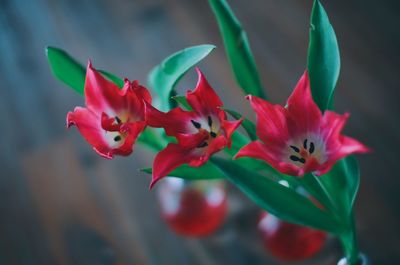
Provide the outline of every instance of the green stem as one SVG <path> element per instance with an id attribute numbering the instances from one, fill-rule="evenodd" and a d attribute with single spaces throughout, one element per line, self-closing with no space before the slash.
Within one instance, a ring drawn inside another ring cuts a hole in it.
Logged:
<path id="1" fill-rule="evenodd" d="M 340 239 L 342 243 L 345 253 L 347 261 L 347 265 L 357 265 L 359 260 L 359 252 L 356 234 L 355 224 L 353 212 L 352 212 L 349 217 L 349 225 L 347 231 L 340 235 Z"/>

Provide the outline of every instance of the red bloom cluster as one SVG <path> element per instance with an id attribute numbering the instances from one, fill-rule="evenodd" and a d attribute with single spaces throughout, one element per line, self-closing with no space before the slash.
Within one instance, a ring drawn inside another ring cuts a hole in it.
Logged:
<path id="1" fill-rule="evenodd" d="M 241 149 L 236 156 L 237 158 L 246 156 L 264 160 L 282 173 L 295 176 L 301 176 L 309 172 L 314 172 L 318 175 L 325 174 L 330 170 L 337 160 L 354 153 L 364 153 L 370 150 L 355 139 L 342 135 L 341 132 L 350 114 L 339 115 L 331 111 L 326 111 L 323 115 L 320 110 L 312 98 L 310 84 L 307 72 L 305 72 L 296 86 L 292 94 L 288 99 L 286 107 L 279 105 L 274 105 L 262 99 L 252 96 L 246 96 L 250 101 L 251 105 L 257 116 L 257 136 L 262 140 L 252 142 Z"/>
<path id="2" fill-rule="evenodd" d="M 200 70 L 196 68 L 198 75 L 198 81 L 195 90 L 186 92 L 186 100 L 193 110 L 184 110 L 178 107 L 166 113 L 160 111 L 152 106 L 150 92 L 136 81 L 131 82 L 126 79 L 123 88 L 119 89 L 115 84 L 105 78 L 88 63 L 85 85 L 85 98 L 86 108 L 78 107 L 67 115 L 67 126 L 76 125 L 83 136 L 101 156 L 110 159 L 115 155 L 127 156 L 132 153 L 134 142 L 147 125 L 152 127 L 163 128 L 168 136 L 176 137 L 177 143 L 171 143 L 156 155 L 153 167 L 153 177 L 151 186 L 183 163 L 197 168 L 207 162 L 211 155 L 231 144 L 231 135 L 240 125 L 242 120 L 228 122 L 226 113 L 222 109 L 223 104 Z M 247 156 L 264 160 L 283 173 L 296 176 L 300 176 L 308 172 L 323 174 L 329 171 L 336 161 L 350 154 L 367 152 L 368 148 L 356 140 L 340 134 L 349 115 L 340 115 L 327 110 L 323 115 L 312 98 L 307 72 L 302 77 L 288 101 L 286 107 L 275 105 L 251 95 L 247 96 L 257 116 L 257 134 L 261 141 L 252 142 L 241 149 L 235 157 Z"/>

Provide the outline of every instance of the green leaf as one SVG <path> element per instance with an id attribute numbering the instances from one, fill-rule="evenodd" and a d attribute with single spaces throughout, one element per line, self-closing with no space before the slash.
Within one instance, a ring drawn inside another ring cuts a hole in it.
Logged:
<path id="1" fill-rule="evenodd" d="M 241 25 L 228 4 L 225 0 L 209 0 L 209 3 L 213 11 L 218 23 L 228 59 L 237 82 L 242 89 L 247 94 L 251 94 L 259 97 L 266 98 L 260 79 L 256 64 L 250 48 L 246 32 L 243 30 Z"/>
<path id="2" fill-rule="evenodd" d="M 277 183 L 253 171 L 248 170 L 232 161 L 213 157 L 212 162 L 220 168 L 225 174 L 227 178 L 238 187 L 259 206 L 274 215 L 289 222 L 312 227 L 337 234 L 342 231 L 342 225 L 333 216 L 317 207 L 309 200 L 305 197 L 297 193 L 291 189 Z"/>
<path id="3" fill-rule="evenodd" d="M 333 94 L 339 76 L 340 68 L 340 58 L 339 49 L 335 33 L 333 28 L 329 21 L 327 14 L 319 1 L 315 0 L 314 3 L 311 16 L 310 37 L 308 52 L 308 69 L 313 97 L 319 108 L 323 111 L 331 107 Z"/>
<path id="4" fill-rule="evenodd" d="M 46 53 L 53 75 L 57 77 L 61 81 L 72 88 L 77 92 L 83 96 L 84 90 L 85 76 L 86 70 L 83 66 L 74 59 L 67 53 L 61 49 L 50 46 L 46 48 Z"/>
<path id="5" fill-rule="evenodd" d="M 100 73 L 108 79 L 115 84 L 120 88 L 122 88 L 124 85 L 124 81 L 120 78 L 113 74 L 103 70 L 98 70 Z"/>
<path id="6" fill-rule="evenodd" d="M 164 60 L 149 73 L 148 80 L 149 86 L 158 97 L 154 104 L 162 111 L 168 111 L 170 104 L 170 98 L 175 86 L 182 76 L 191 68 L 198 63 L 210 53 L 216 46 L 211 45 L 199 45 L 184 49 L 173 54 Z"/>
<path id="7" fill-rule="evenodd" d="M 253 122 L 249 120 L 246 118 L 244 118 L 242 123 L 241 126 L 243 127 L 250 138 L 250 139 L 254 141 L 257 140 L 256 129 L 256 127 Z M 243 116 L 239 113 L 233 110 L 228 110 L 230 109 L 223 108 L 224 110 L 234 118 L 238 120 L 242 118 Z"/>
<path id="8" fill-rule="evenodd" d="M 335 204 L 340 214 L 346 219 L 351 213 L 352 209 L 359 186 L 360 178 L 360 174 L 358 165 L 357 161 L 354 157 L 350 156 L 337 162 L 331 170 L 327 174 L 317 177 L 320 181 L 332 198 L 332 200 Z"/>
<path id="9" fill-rule="evenodd" d="M 187 165 L 183 165 L 177 168 L 170 173 L 169 172 L 168 176 L 177 177 L 184 179 L 190 180 L 213 179 L 219 179 L 224 178 L 224 173 L 217 167 L 210 162 L 207 162 L 207 163 L 200 167 L 191 167 Z M 141 170 L 142 171 L 147 173 L 152 174 L 152 168 L 146 168 Z"/>
<path id="10" fill-rule="evenodd" d="M 190 111 L 193 110 L 192 108 L 187 101 L 186 97 L 184 96 L 173 96 L 172 99 L 174 100 L 183 107 L 183 109 Z"/>

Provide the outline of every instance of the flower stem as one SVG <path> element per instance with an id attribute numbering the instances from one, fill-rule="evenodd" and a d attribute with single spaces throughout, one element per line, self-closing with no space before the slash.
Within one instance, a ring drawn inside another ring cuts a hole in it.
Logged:
<path id="1" fill-rule="evenodd" d="M 349 226 L 348 224 L 349 229 L 347 229 L 344 233 L 340 235 L 340 239 L 342 243 L 345 253 L 347 261 L 347 265 L 357 265 L 359 260 L 359 252 L 357 240 L 356 235 L 355 224 L 353 212 L 352 212 L 349 217 Z"/>

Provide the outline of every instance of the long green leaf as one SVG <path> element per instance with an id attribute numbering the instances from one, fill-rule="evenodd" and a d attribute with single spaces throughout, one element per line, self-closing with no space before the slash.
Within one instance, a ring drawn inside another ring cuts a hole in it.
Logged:
<path id="1" fill-rule="evenodd" d="M 155 102 L 156 107 L 157 107 L 163 111 L 167 111 L 169 109 L 171 96 L 175 86 L 182 76 L 191 68 L 198 63 L 210 53 L 216 46 L 211 45 L 199 45 L 184 49 L 173 54 L 164 60 L 151 71 L 148 77 L 148 82 L 149 86 L 158 97 Z"/>
<path id="2" fill-rule="evenodd" d="M 351 213 L 352 209 L 356 196 L 359 187 L 360 177 L 360 173 L 357 161 L 354 157 L 350 156 L 337 162 L 330 172 L 322 176 L 318 177 L 322 184 L 333 199 L 333 201 L 338 209 L 343 218 L 347 218 Z"/>
<path id="3" fill-rule="evenodd" d="M 336 84 L 339 76 L 340 68 L 340 58 L 339 49 L 335 33 L 333 28 L 329 21 L 327 14 L 319 1 L 315 0 L 314 3 L 311 16 L 310 37 L 308 52 L 308 69 L 313 97 L 319 108 L 323 111 L 331 107 L 331 102 Z"/>
<path id="4" fill-rule="evenodd" d="M 227 160 L 213 157 L 212 162 L 220 168 L 225 173 L 226 177 L 238 187 L 259 206 L 271 213 L 284 220 L 302 225 L 308 226 L 338 234 L 342 231 L 342 225 L 331 215 L 315 206 L 311 201 L 292 190 L 281 185 L 252 171 L 248 170 L 237 164 Z"/>
<path id="5" fill-rule="evenodd" d="M 224 173 L 217 167 L 208 161 L 207 163 L 200 167 L 191 167 L 187 165 L 183 165 L 177 168 L 170 173 L 169 172 L 168 176 L 177 177 L 184 179 L 191 180 L 214 179 L 219 179 L 224 178 Z M 151 174 L 152 172 L 152 168 L 146 168 L 141 170 L 142 171 Z"/>
<path id="6" fill-rule="evenodd" d="M 247 94 L 251 94 L 259 97 L 266 98 L 260 79 L 256 64 L 252 53 L 250 47 L 246 32 L 243 29 L 239 21 L 236 17 L 228 4 L 225 0 L 209 0 L 209 3 L 213 11 L 218 23 L 228 59 L 237 82 L 242 89 Z"/>
<path id="7" fill-rule="evenodd" d="M 52 72 L 58 79 L 72 88 L 77 92 L 83 96 L 84 90 L 85 76 L 86 70 L 84 67 L 67 53 L 61 49 L 50 46 L 46 48 L 46 53 Z"/>

